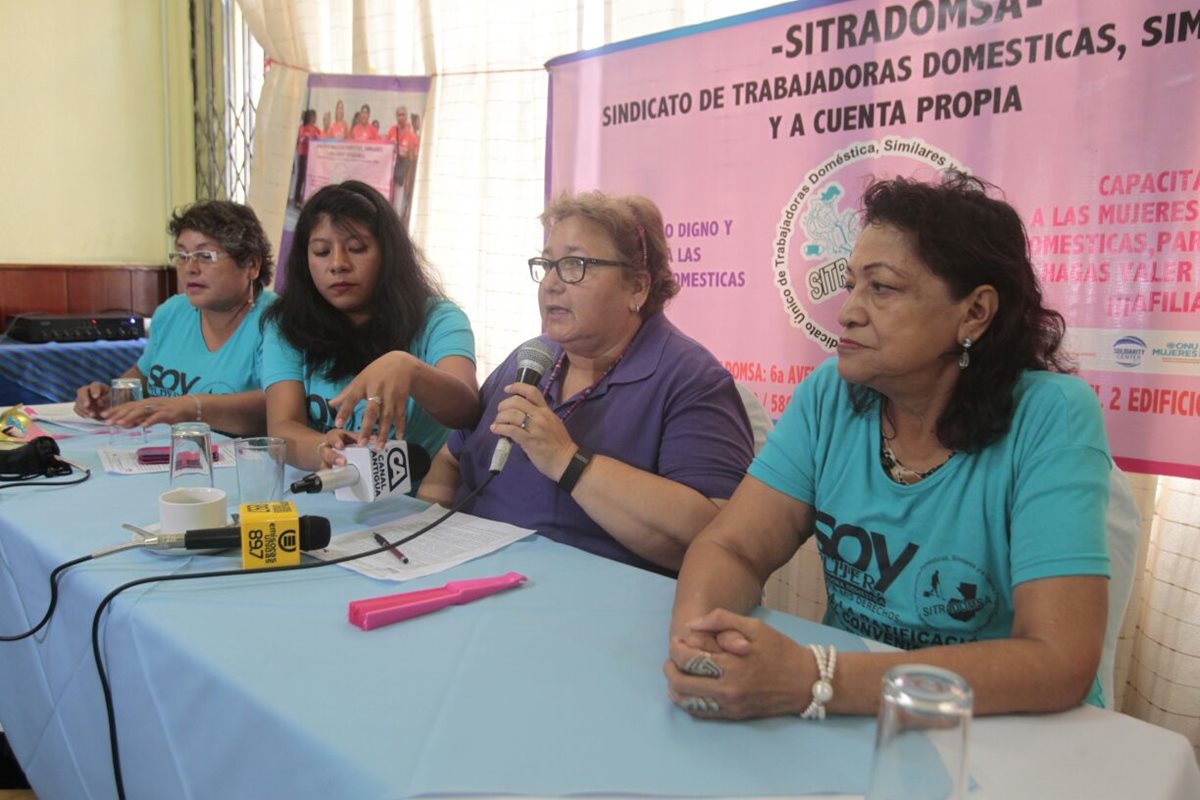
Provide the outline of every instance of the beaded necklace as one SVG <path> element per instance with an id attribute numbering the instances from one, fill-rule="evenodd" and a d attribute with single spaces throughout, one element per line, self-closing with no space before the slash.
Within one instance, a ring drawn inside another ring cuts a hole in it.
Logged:
<path id="1" fill-rule="evenodd" d="M 576 400 L 566 409 L 565 413 L 560 413 L 560 418 L 564 421 L 574 413 L 594 392 L 598 386 L 615 368 L 621 361 L 629 348 L 629 344 L 617 357 L 595 381 L 581 392 Z M 551 388 L 558 377 L 566 359 L 565 350 L 559 357 L 552 369 L 543 394 L 548 404 L 552 404 Z"/>

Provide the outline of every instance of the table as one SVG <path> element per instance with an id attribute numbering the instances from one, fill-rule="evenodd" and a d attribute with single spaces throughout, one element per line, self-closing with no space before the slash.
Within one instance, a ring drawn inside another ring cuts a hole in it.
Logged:
<path id="1" fill-rule="evenodd" d="M 84 342 L 27 344 L 0 337 L 0 406 L 10 406 L 18 403 L 33 404 L 74 400 L 78 388 L 92 381 L 106 382 L 123 374 L 140 357 L 146 346 L 147 339 Z"/>
<path id="2" fill-rule="evenodd" d="M 426 794 L 785 796 L 863 786 L 870 760 L 874 720 L 841 718 L 815 724 L 792 718 L 740 723 L 695 721 L 667 703 L 661 671 L 673 581 L 534 537 L 437 576 L 400 585 L 378 582 L 336 567 L 291 574 L 232 577 L 138 587 L 117 599 L 103 625 L 103 646 L 114 691 L 128 798 L 397 798 Z M 57 616 L 34 640 L 0 645 L 0 720 L 40 799 L 114 797 L 103 708 L 88 637 L 96 602 L 118 584 L 142 576 L 237 564 L 235 559 L 131 552 L 89 562 L 63 575 Z M 971 770 L 981 786 L 974 798 L 1193 798 L 1200 795 L 1200 772 L 1184 737 L 1122 715 L 1081 707 L 1061 715 L 980 719 L 973 728 Z M 48 598 L 47 574 L 56 564 L 125 539 L 119 521 L 150 522 L 166 476 L 100 476 L 78 487 L 0 490 L 0 633 L 22 629 L 40 617 Z M 511 571 L 529 575 L 528 585 L 470 604 L 366 633 L 348 624 L 345 605 L 352 600 Z M 369 505 L 337 503 L 328 496 L 299 497 L 301 512 L 327 514 L 338 533 L 415 511 L 422 505 L 404 497 Z M 867 646 L 848 634 L 777 613 L 759 613 L 800 641 L 833 642 L 848 650 Z M 65 440 L 65 455 L 99 468 L 94 452 L 103 436 Z M 218 470 L 217 484 L 233 493 L 232 470 Z"/>

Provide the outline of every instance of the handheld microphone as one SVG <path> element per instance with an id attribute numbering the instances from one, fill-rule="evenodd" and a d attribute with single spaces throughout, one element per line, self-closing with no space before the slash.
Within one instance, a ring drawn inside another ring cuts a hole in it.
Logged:
<path id="1" fill-rule="evenodd" d="M 392 439 L 379 452 L 366 447 L 347 447 L 341 453 L 347 461 L 347 465 L 319 470 L 291 484 L 290 491 L 295 494 L 334 491 L 336 499 L 369 502 L 396 494 L 408 493 L 430 470 L 431 456 L 420 445 Z"/>
<path id="2" fill-rule="evenodd" d="M 198 550 L 240 548 L 243 556 L 243 568 L 250 569 L 298 564 L 300 551 L 320 549 L 328 546 L 331 536 L 330 520 L 319 516 L 299 516 L 292 502 L 276 502 L 241 505 L 238 526 L 190 530 L 183 533 L 162 534 L 144 539 L 143 546 L 153 549 L 179 549 Z"/>
<path id="3" fill-rule="evenodd" d="M 537 386 L 543 375 L 554 364 L 554 355 L 546 343 L 539 338 L 534 338 L 527 341 L 517 350 L 517 382 Z M 507 461 L 513 442 L 507 437 L 502 437 L 496 445 L 488 472 L 497 473 L 502 470 Z"/>

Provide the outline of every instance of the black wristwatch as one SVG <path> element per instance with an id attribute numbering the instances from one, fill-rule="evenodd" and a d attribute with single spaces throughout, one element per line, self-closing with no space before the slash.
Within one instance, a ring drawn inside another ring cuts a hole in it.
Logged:
<path id="1" fill-rule="evenodd" d="M 594 452 L 586 446 L 579 446 L 557 483 L 558 487 L 569 494 L 571 493 L 586 468 L 590 463 Z"/>

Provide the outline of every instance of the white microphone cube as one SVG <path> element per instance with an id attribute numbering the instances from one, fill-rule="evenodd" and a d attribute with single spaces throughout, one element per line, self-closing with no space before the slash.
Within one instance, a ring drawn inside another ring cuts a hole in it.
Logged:
<path id="1" fill-rule="evenodd" d="M 335 499 L 346 501 L 370 502 L 396 494 L 405 494 L 411 491 L 412 483 L 409 454 L 406 442 L 399 440 L 390 440 L 382 449 L 376 450 L 367 447 L 349 446 L 340 452 L 348 464 L 353 466 L 359 471 L 359 480 L 349 486 L 341 487 L 335 490 Z"/>

